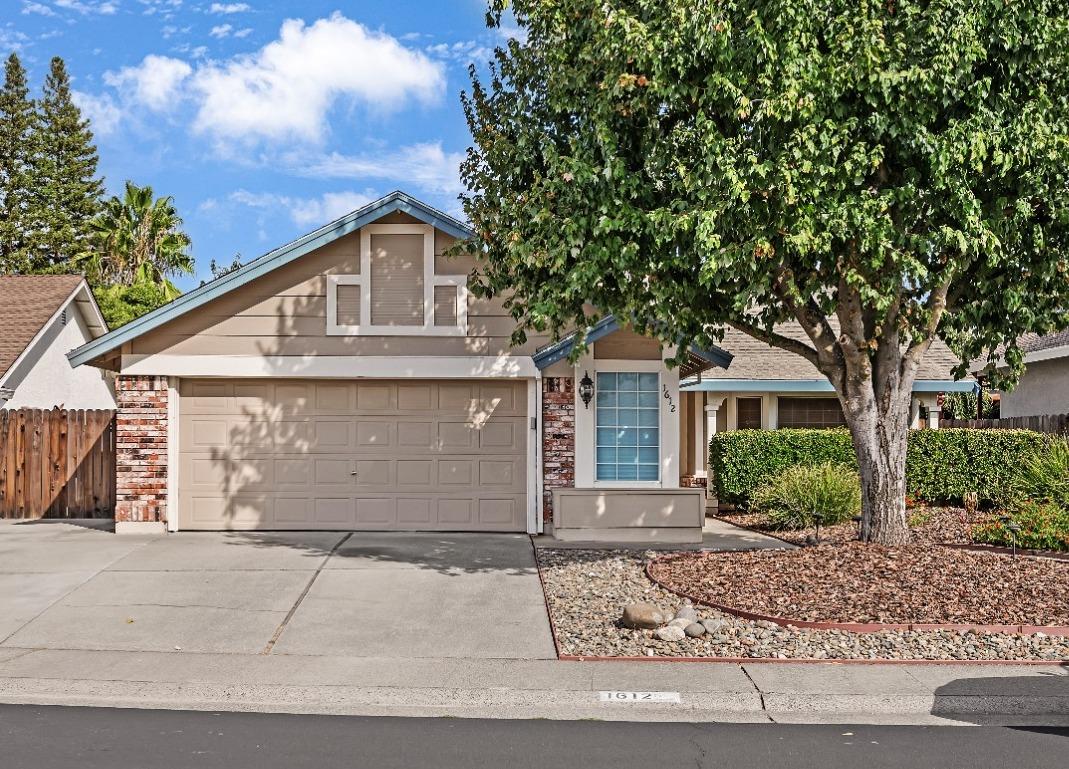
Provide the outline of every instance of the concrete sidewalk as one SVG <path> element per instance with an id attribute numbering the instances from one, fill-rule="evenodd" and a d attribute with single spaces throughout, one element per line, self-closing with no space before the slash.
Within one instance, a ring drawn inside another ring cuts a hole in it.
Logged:
<path id="1" fill-rule="evenodd" d="M 178 709 L 367 715 L 734 722 L 929 724 L 933 723 L 1069 725 L 1069 669 L 1062 667 L 1006 666 L 885 665 L 572 662 L 549 660 L 253 655 L 4 648 L 0 652 L 0 702 Z M 679 703 L 602 703 L 601 691 L 647 691 L 679 693 Z"/>

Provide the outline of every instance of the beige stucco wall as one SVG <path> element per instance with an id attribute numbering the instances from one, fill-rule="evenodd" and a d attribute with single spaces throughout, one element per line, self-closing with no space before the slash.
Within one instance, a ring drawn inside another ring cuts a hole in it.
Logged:
<path id="1" fill-rule="evenodd" d="M 530 354 L 548 341 L 548 337 L 531 334 L 525 346 L 512 350 L 509 339 L 516 325 L 498 300 L 482 300 L 469 295 L 467 336 L 383 336 L 361 335 L 329 336 L 326 332 L 326 275 L 360 273 L 360 232 L 354 232 L 215 300 L 134 340 L 124 354 L 220 355 L 233 356 L 326 356 L 357 355 L 392 356 L 496 356 L 506 354 Z M 434 251 L 437 274 L 468 275 L 474 264 L 471 258 L 450 259 L 443 254 L 455 241 L 448 235 L 436 230 Z M 412 219 L 396 213 L 375 223 L 404 223 Z"/>
<path id="2" fill-rule="evenodd" d="M 1058 414 L 1069 413 L 1069 358 L 1057 358 L 1027 364 L 1026 370 L 1016 388 L 1001 395 L 1001 417 L 1009 417 Z"/>
<path id="3" fill-rule="evenodd" d="M 699 489 L 588 489 L 561 488 L 553 490 L 553 533 L 556 538 L 575 541 L 603 539 L 617 539 L 621 541 L 649 541 L 700 542 L 704 517 L 703 491 Z"/>

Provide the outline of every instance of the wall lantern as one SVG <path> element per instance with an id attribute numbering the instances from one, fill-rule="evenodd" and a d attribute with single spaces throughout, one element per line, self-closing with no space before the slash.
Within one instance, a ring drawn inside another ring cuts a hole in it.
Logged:
<path id="1" fill-rule="evenodd" d="M 579 384 L 578 393 L 585 407 L 588 408 L 594 394 L 594 383 L 591 379 L 588 372 L 585 373 Z"/>

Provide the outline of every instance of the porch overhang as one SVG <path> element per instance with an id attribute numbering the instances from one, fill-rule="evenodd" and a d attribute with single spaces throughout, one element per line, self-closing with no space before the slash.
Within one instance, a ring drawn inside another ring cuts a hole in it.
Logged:
<path id="1" fill-rule="evenodd" d="M 834 393 L 834 388 L 827 379 L 790 380 L 762 379 L 703 379 L 699 381 L 680 382 L 680 391 L 711 392 L 773 392 L 796 393 Z M 973 392 L 977 386 L 974 379 L 956 380 L 918 380 L 914 383 L 913 392 L 918 393 L 962 392 Z"/>

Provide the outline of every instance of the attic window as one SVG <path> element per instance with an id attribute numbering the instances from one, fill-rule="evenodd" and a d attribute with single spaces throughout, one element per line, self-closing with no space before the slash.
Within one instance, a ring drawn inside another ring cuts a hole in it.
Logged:
<path id="1" fill-rule="evenodd" d="M 467 334 L 467 276 L 435 274 L 434 228 L 428 225 L 414 224 L 373 224 L 362 227 L 360 239 L 360 271 L 356 274 L 327 276 L 327 335 L 361 335 L 384 336 L 406 335 L 459 336 Z"/>

